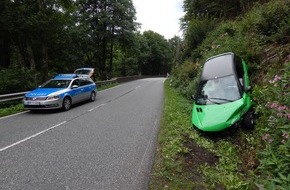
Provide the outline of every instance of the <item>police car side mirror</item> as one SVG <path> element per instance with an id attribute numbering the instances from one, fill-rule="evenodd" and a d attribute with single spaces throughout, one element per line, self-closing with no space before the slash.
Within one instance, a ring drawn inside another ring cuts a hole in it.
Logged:
<path id="1" fill-rule="evenodd" d="M 78 87 L 78 85 L 74 85 L 70 88 L 73 89 L 79 88 Z"/>

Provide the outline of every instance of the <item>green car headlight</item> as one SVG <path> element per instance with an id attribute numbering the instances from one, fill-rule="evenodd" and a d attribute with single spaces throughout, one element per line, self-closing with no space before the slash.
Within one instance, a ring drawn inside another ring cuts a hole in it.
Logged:
<path id="1" fill-rule="evenodd" d="M 51 96 L 47 97 L 47 100 L 55 100 L 59 99 L 59 95 L 53 95 L 55 96 Z"/>

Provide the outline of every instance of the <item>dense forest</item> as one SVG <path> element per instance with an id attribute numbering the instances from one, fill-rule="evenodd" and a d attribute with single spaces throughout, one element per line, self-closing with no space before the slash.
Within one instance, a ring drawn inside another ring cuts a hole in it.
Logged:
<path id="1" fill-rule="evenodd" d="M 152 31 L 139 32 L 140 24 L 136 22 L 136 12 L 131 0 L 40 0 L 35 1 L 27 0 L 1 0 L 0 5 L 0 73 L 1 77 L 0 84 L 0 94 L 31 89 L 58 73 L 72 73 L 77 67 L 87 66 L 95 68 L 97 80 L 109 79 L 113 77 L 140 75 L 163 75 L 170 71 L 173 58 L 174 60 L 176 45 L 180 39 L 178 36 L 168 40 L 161 35 Z"/>

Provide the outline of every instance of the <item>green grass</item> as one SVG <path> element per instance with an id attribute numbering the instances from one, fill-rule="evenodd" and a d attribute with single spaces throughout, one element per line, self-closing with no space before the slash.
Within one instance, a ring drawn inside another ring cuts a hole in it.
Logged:
<path id="1" fill-rule="evenodd" d="M 163 113 L 163 117 L 161 121 L 161 126 L 159 135 L 158 139 L 158 147 L 156 155 L 156 160 L 154 166 L 154 170 L 151 182 L 150 189 L 189 189 L 195 185 L 190 180 L 186 178 L 186 175 L 183 171 L 183 162 L 182 157 L 178 156 L 179 154 L 183 154 L 187 152 L 186 148 L 182 146 L 184 139 L 183 135 L 190 133 L 190 113 L 191 107 L 190 102 L 171 89 L 168 84 L 168 79 L 165 84 L 166 93 Z"/>
<path id="2" fill-rule="evenodd" d="M 281 64 L 279 69 L 272 67 L 268 70 L 267 74 L 263 76 L 264 80 L 254 87 L 253 95 L 256 97 L 256 111 L 259 116 L 256 127 L 259 129 L 255 135 L 255 146 L 256 154 L 259 164 L 256 170 L 254 170 L 255 177 L 254 178 L 255 182 L 261 190 L 268 189 L 288 190 L 290 186 L 290 127 L 289 123 L 290 117 L 290 102 L 289 98 L 290 94 L 289 87 L 290 65 L 290 53 L 287 60 Z"/>
<path id="3" fill-rule="evenodd" d="M 99 91 L 100 91 L 110 88 L 114 87 L 118 85 L 118 83 L 110 83 L 112 84 L 107 84 L 98 86 L 97 89 Z"/>
<path id="4" fill-rule="evenodd" d="M 0 117 L 2 117 L 10 115 L 24 111 L 23 104 L 18 102 L 9 102 L 7 103 L 1 103 L 0 106 Z"/>

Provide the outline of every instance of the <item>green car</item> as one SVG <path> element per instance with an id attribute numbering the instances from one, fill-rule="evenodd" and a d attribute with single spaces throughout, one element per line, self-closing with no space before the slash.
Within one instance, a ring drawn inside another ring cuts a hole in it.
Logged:
<path id="1" fill-rule="evenodd" d="M 192 124 L 194 128 L 204 132 L 212 132 L 221 131 L 230 128 L 236 128 L 241 124 L 246 129 L 254 129 L 254 113 L 252 107 L 252 101 L 249 93 L 251 90 L 248 73 L 248 67 L 243 59 L 231 52 L 228 52 L 211 57 L 207 59 L 203 67 L 196 95 L 191 96 L 194 100 L 192 115 Z"/>

